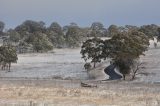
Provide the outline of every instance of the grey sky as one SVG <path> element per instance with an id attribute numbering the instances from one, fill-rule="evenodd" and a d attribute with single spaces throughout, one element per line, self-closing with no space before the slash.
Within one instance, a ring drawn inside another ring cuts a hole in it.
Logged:
<path id="1" fill-rule="evenodd" d="M 28 19 L 39 21 L 41 20 L 45 22 L 46 22 L 48 26 L 51 22 L 55 21 L 63 25 L 70 24 L 68 23 L 75 22 L 81 26 L 90 26 L 92 22 L 97 21 L 101 22 L 106 26 L 110 25 L 111 24 L 123 25 L 128 24 L 135 25 L 152 24 L 152 23 L 156 24 L 160 24 L 160 5 L 160 0 L 0 0 L 0 20 L 5 22 L 7 27 L 7 28 L 14 27 L 20 24 L 24 21 Z"/>

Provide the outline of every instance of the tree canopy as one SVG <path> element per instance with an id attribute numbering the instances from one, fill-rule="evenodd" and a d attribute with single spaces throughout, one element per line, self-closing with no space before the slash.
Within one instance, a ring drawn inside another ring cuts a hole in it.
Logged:
<path id="1" fill-rule="evenodd" d="M 0 60 L 1 68 L 4 69 L 6 68 L 7 65 L 10 72 L 11 63 L 13 63 L 17 62 L 18 58 L 16 53 L 16 49 L 12 46 L 8 45 L 4 46 L 0 46 Z"/>
<path id="2" fill-rule="evenodd" d="M 116 34 L 113 35 L 111 39 L 104 40 L 104 41 L 98 38 L 96 38 L 90 39 L 83 43 L 83 44 L 81 48 L 82 59 L 83 57 L 85 61 L 90 59 L 92 64 L 93 62 L 94 64 L 94 68 L 96 62 L 101 62 L 101 60 L 105 60 L 107 58 L 111 59 L 113 63 L 117 66 L 122 74 L 123 74 L 125 80 L 125 75 L 129 73 L 134 60 L 139 58 L 140 55 L 144 55 L 144 53 L 147 49 L 149 45 L 149 39 L 144 33 L 137 31 L 132 30 L 130 31 L 120 32 Z"/>
<path id="3" fill-rule="evenodd" d="M 80 52 L 82 55 L 82 59 L 83 57 L 86 62 L 88 61 L 86 60 L 91 60 L 91 63 L 94 63 L 94 68 L 97 62 L 101 62 L 102 58 L 103 58 L 102 54 L 103 48 L 103 40 L 102 40 L 98 38 L 92 38 L 94 39 L 90 39 L 84 42 L 81 48 L 81 52 Z"/>
<path id="4" fill-rule="evenodd" d="M 123 32 L 113 36 L 111 39 L 107 40 L 104 41 L 104 47 L 103 56 L 106 58 L 111 58 L 114 63 L 118 66 L 120 71 L 123 75 L 125 80 L 125 74 L 131 73 L 130 72 L 130 70 L 134 60 L 139 58 L 139 56 L 144 55 L 144 53 L 147 49 L 149 45 L 149 39 L 144 33 L 136 31 L 130 31 L 126 32 Z"/>
<path id="5" fill-rule="evenodd" d="M 2 32 L 5 26 L 5 23 L 1 21 L 0 22 L 0 31 Z"/>

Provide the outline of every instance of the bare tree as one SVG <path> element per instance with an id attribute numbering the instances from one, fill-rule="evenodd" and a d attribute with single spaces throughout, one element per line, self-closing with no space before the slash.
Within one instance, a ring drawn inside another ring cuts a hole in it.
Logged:
<path id="1" fill-rule="evenodd" d="M 131 68 L 132 77 L 131 80 L 134 80 L 137 74 L 138 76 L 139 72 L 138 74 L 139 70 L 140 72 L 141 66 L 144 64 L 138 60 L 135 60 L 133 63 L 132 67 Z"/>

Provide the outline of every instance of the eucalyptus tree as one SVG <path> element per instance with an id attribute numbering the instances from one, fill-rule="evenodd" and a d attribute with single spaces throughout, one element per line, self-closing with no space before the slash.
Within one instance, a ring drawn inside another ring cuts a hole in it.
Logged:
<path id="1" fill-rule="evenodd" d="M 10 72 L 11 64 L 12 63 L 18 62 L 17 61 L 18 59 L 15 47 L 14 47 L 10 45 L 5 45 L 7 46 L 0 46 L 0 61 L 2 69 L 5 69 L 8 64 L 8 68 Z"/>
<path id="2" fill-rule="evenodd" d="M 139 27 L 131 25 L 125 25 L 125 29 L 128 31 L 135 30 L 135 31 L 139 30 Z"/>
<path id="3" fill-rule="evenodd" d="M 82 55 L 82 57 L 85 61 L 85 62 L 89 63 L 87 61 L 90 60 L 91 62 L 91 64 L 92 62 L 95 69 L 96 63 L 101 62 L 101 61 L 103 58 L 102 54 L 103 48 L 103 40 L 99 39 L 101 38 L 94 37 L 96 38 L 89 39 L 83 43 L 82 47 L 81 48 L 81 52 L 80 52 Z"/>
<path id="4" fill-rule="evenodd" d="M 60 48 L 58 47 L 63 47 L 65 45 L 65 41 L 64 34 L 62 28 L 57 22 L 53 22 L 47 29 L 47 33 L 46 33 L 48 37 L 54 46 Z"/>
<path id="5" fill-rule="evenodd" d="M 104 33 L 106 33 L 106 29 L 105 29 L 103 24 L 99 22 L 96 22 L 92 23 L 92 24 L 90 28 L 91 30 L 90 36 L 93 37 L 103 37 L 107 34 Z"/>
<path id="6" fill-rule="evenodd" d="M 1 21 L 0 22 L 0 33 L 1 35 L 5 26 L 5 23 Z"/>
<path id="7" fill-rule="evenodd" d="M 81 29 L 77 24 L 73 23 L 75 24 L 71 23 L 71 25 L 67 26 L 66 25 L 66 30 L 65 39 L 67 47 L 72 47 L 70 48 L 79 47 L 82 41 L 83 36 L 81 32 Z"/>
<path id="8" fill-rule="evenodd" d="M 123 78 L 125 79 L 125 75 L 130 73 L 131 69 L 131 66 L 133 66 L 134 60 L 139 59 L 141 55 L 144 55 L 144 53 L 148 48 L 149 44 L 149 40 L 147 36 L 144 33 L 136 31 L 129 31 L 127 32 L 122 32 L 114 35 L 111 39 L 107 40 L 104 41 L 104 47 L 103 56 L 106 58 L 111 58 L 112 60 L 116 65 L 119 69 L 122 74 L 123 74 Z"/>
<path id="9" fill-rule="evenodd" d="M 53 45 L 52 44 L 49 40 L 49 39 L 46 34 L 39 32 L 35 32 L 35 33 L 29 36 L 25 41 L 26 42 L 29 44 L 32 44 L 33 46 L 33 50 L 37 52 L 45 52 L 49 51 L 53 49 Z"/>
<path id="10" fill-rule="evenodd" d="M 158 36 L 158 26 L 153 24 L 150 25 L 144 25 L 140 27 L 139 31 L 143 32 L 143 33 L 151 39 L 155 39 L 153 38 Z"/>
<path id="11" fill-rule="evenodd" d="M 11 29 L 7 31 L 7 35 L 9 36 L 9 40 L 15 43 L 18 43 L 19 42 L 21 38 L 20 39 L 20 34 L 14 30 L 12 29 Z"/>
<path id="12" fill-rule="evenodd" d="M 20 32 L 23 31 L 21 32 L 25 31 L 30 33 L 39 32 L 45 32 L 46 30 L 45 23 L 42 21 L 38 21 L 40 22 L 29 20 L 27 20 L 20 25 L 15 28 L 16 31 Z"/>
<path id="13" fill-rule="evenodd" d="M 120 32 L 118 26 L 114 25 L 110 25 L 108 29 L 108 35 L 111 37 L 119 33 Z"/>
<path id="14" fill-rule="evenodd" d="M 47 34 L 47 30 L 44 22 L 40 21 L 39 22 L 30 20 L 27 20 L 20 25 L 15 28 L 15 31 L 19 33 L 21 38 L 21 42 L 24 42 L 28 44 L 26 45 L 33 45 L 29 47 L 33 47 L 34 51 L 39 52 L 48 51 L 53 49 L 53 45 L 52 45 L 50 40 L 46 34 Z M 55 27 L 53 26 L 53 24 L 51 28 Z"/>
<path id="15" fill-rule="evenodd" d="M 157 40 L 159 43 L 160 39 L 160 26 L 158 29 L 158 33 Z"/>

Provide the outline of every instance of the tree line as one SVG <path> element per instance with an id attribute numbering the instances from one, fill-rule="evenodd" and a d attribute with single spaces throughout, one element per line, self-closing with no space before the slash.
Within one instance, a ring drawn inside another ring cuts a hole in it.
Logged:
<path id="1" fill-rule="evenodd" d="M 150 25 L 144 25 L 139 27 L 130 25 L 122 26 L 111 25 L 107 28 L 105 28 L 103 24 L 99 22 L 93 22 L 90 27 L 81 27 L 79 26 L 75 23 L 70 23 L 70 25 L 62 26 L 64 27 L 61 26 L 56 22 L 51 23 L 51 25 L 47 27 L 45 23 L 43 21 L 39 21 L 27 20 L 13 29 L 9 29 L 5 31 L 4 30 L 5 26 L 5 22 L 0 21 L 0 36 L 6 36 L 6 39 L 4 39 L 5 43 L 10 43 L 15 46 L 19 52 L 20 53 L 26 52 L 28 50 L 32 52 L 45 52 L 53 49 L 54 48 L 71 48 L 80 47 L 81 43 L 90 37 L 111 37 L 116 34 L 129 30 L 136 30 L 143 33 L 151 39 L 156 38 L 159 42 L 160 38 L 160 27 L 157 25 L 152 24 Z"/>
<path id="2" fill-rule="evenodd" d="M 4 32 L 3 30 L 5 25 L 3 22 L 0 22 L 0 28 L 1 26 L 0 35 L 2 35 L 8 37 L 8 39 L 5 39 L 5 43 L 10 43 L 15 46 L 16 46 L 18 51 L 21 53 L 25 52 L 25 50 L 30 50 L 33 52 L 44 52 L 52 50 L 54 48 L 73 48 L 78 47 L 81 45 L 82 41 L 84 41 L 90 33 L 96 33 L 97 35 L 97 32 L 90 31 L 90 28 L 83 28 L 79 27 L 76 23 L 70 23 L 70 25 L 67 25 L 62 27 L 56 22 L 50 23 L 52 24 L 48 27 L 46 27 L 45 23 L 41 21 L 40 22 L 29 20 L 27 20 L 20 25 L 19 25 L 13 29 L 10 29 Z M 99 24 L 94 24 L 93 23 L 92 28 L 94 31 L 97 27 L 99 31 L 103 37 L 104 32 L 103 25 L 99 26 L 100 22 Z M 101 29 L 102 30 L 103 28 L 103 32 L 100 32 Z"/>

